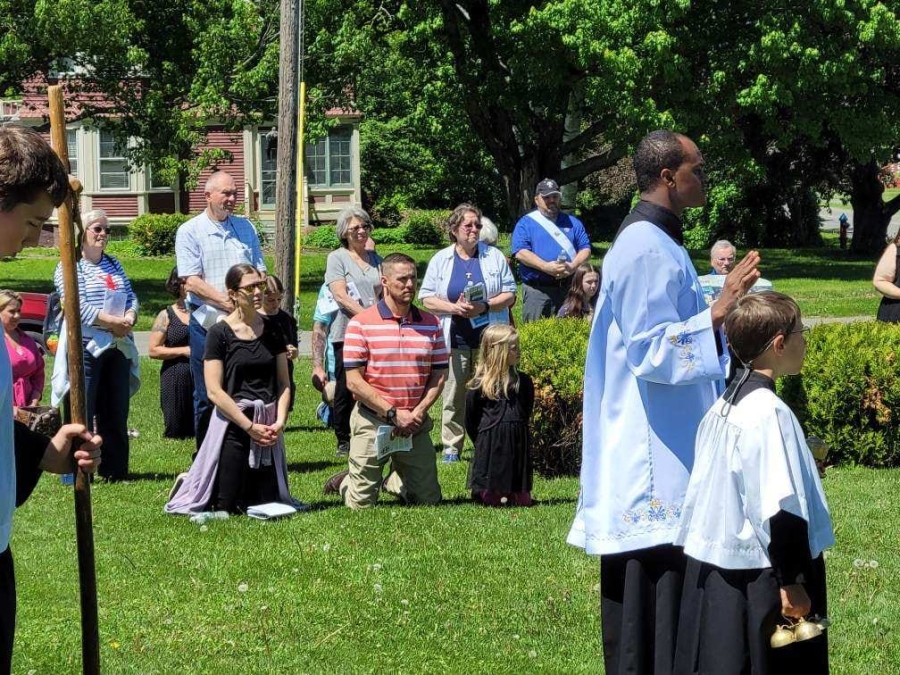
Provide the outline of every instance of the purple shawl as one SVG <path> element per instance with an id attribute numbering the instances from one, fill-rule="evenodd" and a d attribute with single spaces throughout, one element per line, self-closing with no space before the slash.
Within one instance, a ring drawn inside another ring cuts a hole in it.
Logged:
<path id="1" fill-rule="evenodd" d="M 218 468 L 221 449 L 227 427 L 231 422 L 216 410 L 212 416 L 207 433 L 188 474 L 176 493 L 165 506 L 165 513 L 190 515 L 207 511 L 211 499 Z M 287 466 L 283 433 L 280 433 L 274 446 L 262 448 L 252 441 L 250 453 L 250 467 L 258 467 L 261 463 L 265 465 L 275 464 L 278 487 L 279 501 L 291 505 L 296 504 L 289 493 L 287 477 Z M 236 403 L 241 410 L 253 407 L 253 423 L 258 424 L 273 424 L 277 418 L 277 403 L 264 404 L 261 400 L 252 401 L 242 400 Z"/>

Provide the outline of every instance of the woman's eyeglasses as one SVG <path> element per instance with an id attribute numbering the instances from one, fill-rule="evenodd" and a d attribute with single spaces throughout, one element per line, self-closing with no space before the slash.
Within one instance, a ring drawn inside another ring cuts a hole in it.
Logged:
<path id="1" fill-rule="evenodd" d="M 463 223 L 458 226 L 461 228 L 481 230 L 483 226 L 480 221 L 469 223 Z"/>
<path id="2" fill-rule="evenodd" d="M 246 291 L 249 295 L 257 291 L 261 292 L 265 292 L 267 288 L 267 281 L 261 281 L 256 283 L 239 286 L 239 290 Z"/>
<path id="3" fill-rule="evenodd" d="M 99 234 L 103 233 L 108 235 L 111 231 L 111 227 L 105 227 L 98 225 L 94 225 L 88 228 L 92 233 Z"/>
<path id="4" fill-rule="evenodd" d="M 359 226 L 350 228 L 346 231 L 351 234 L 356 233 L 360 231 L 370 231 L 373 229 L 371 225 L 366 224 L 366 225 Z"/>

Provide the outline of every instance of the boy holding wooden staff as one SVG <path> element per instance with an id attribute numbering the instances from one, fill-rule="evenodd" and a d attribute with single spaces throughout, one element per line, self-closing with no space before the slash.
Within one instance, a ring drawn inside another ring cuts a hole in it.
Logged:
<path id="1" fill-rule="evenodd" d="M 83 425 L 71 424 L 63 426 L 52 439 L 29 430 L 25 425 L 13 422 L 11 372 L 6 350 L 0 350 L 0 552 L 0 673 L 10 673 L 15 624 L 16 599 L 13 561 L 9 545 L 13 510 L 27 499 L 43 471 L 66 474 L 72 470 L 72 455 L 83 471 L 94 472 L 100 462 L 100 437 L 89 433 Z M 0 259 L 15 256 L 24 246 L 36 244 L 43 226 L 56 206 L 63 202 L 69 191 L 68 177 L 62 164 L 49 145 L 36 132 L 17 126 L 0 126 Z M 72 441 L 82 439 L 79 449 L 72 453 Z"/>

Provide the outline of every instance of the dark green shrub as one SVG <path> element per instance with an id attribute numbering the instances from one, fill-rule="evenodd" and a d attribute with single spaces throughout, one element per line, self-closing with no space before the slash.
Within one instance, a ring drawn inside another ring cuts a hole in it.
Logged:
<path id="1" fill-rule="evenodd" d="M 590 325 L 588 321 L 577 319 L 548 319 L 519 326 L 521 353 L 520 369 L 533 378 L 535 386 L 535 409 L 532 421 L 532 456 L 535 470 L 543 476 L 578 475 L 580 468 L 582 441 L 582 400 L 584 368 Z"/>
<path id="2" fill-rule="evenodd" d="M 332 250 L 337 249 L 341 245 L 336 233 L 335 226 L 327 225 L 320 225 L 311 231 L 305 238 L 303 243 L 305 247 Z"/>
<path id="3" fill-rule="evenodd" d="M 403 213 L 403 226 L 406 232 L 406 243 L 418 246 L 437 246 L 447 241 L 444 235 L 444 226 L 448 212 L 441 210 L 408 210 Z"/>
<path id="4" fill-rule="evenodd" d="M 830 446 L 829 462 L 877 467 L 900 465 L 900 425 L 893 412 L 900 414 L 900 326 L 876 322 L 816 326 L 809 336 L 806 358 L 801 375 L 782 379 L 780 386 L 781 395 L 799 418 L 807 434 L 818 436 Z"/>
<path id="5" fill-rule="evenodd" d="M 169 256 L 174 254 L 176 232 L 179 226 L 192 217 L 184 214 L 147 214 L 139 215 L 129 226 L 129 235 L 136 245 L 138 253 L 143 256 Z"/>
<path id="6" fill-rule="evenodd" d="M 802 375 L 779 380 L 779 394 L 797 415 L 807 434 L 818 436 L 830 446 L 829 463 L 881 467 L 900 466 L 900 419 L 896 419 L 894 411 L 900 416 L 900 325 L 865 322 L 861 323 L 820 325 L 811 331 Z M 536 392 L 535 411 L 532 423 L 534 468 L 543 476 L 576 475 L 580 469 L 581 446 L 583 376 L 590 322 L 574 319 L 548 319 L 519 326 L 522 353 L 520 368 L 534 379 Z"/>
<path id="7" fill-rule="evenodd" d="M 377 228 L 372 231 L 372 237 L 378 246 L 393 246 L 399 244 L 403 244 L 407 243 L 407 231 L 405 226 L 400 226 L 391 228 Z M 380 253 L 384 256 L 384 251 Z"/>

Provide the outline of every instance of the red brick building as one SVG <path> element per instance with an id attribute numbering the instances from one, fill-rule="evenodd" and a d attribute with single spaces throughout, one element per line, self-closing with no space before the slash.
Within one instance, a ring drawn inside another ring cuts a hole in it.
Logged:
<path id="1" fill-rule="evenodd" d="M 149 167 L 131 167 L 116 150 L 112 135 L 95 127 L 89 120 L 78 120 L 67 125 L 68 150 L 73 172 L 83 183 L 82 209 L 102 208 L 108 213 L 113 224 L 126 224 L 142 213 L 172 213 L 182 210 L 180 191 L 155 179 Z M 359 148 L 359 114 L 333 108 L 326 115 L 340 123 L 329 131 L 328 137 L 306 146 L 307 217 L 310 223 L 333 221 L 341 210 L 350 203 L 361 203 Z M 275 216 L 275 160 L 267 135 L 273 125 L 247 125 L 240 131 L 226 131 L 222 125 L 211 121 L 208 126 L 208 147 L 225 149 L 232 159 L 219 161 L 217 167 L 230 173 L 236 181 L 244 213 L 252 214 L 267 224 L 273 223 Z M 27 84 L 24 96 L 18 100 L 0 99 L 0 124 L 12 122 L 28 126 L 45 127 L 49 122 L 45 83 L 36 82 Z M 207 169 L 201 174 L 197 187 L 188 193 L 187 211 L 193 213 L 204 209 L 203 184 L 213 169 Z"/>

